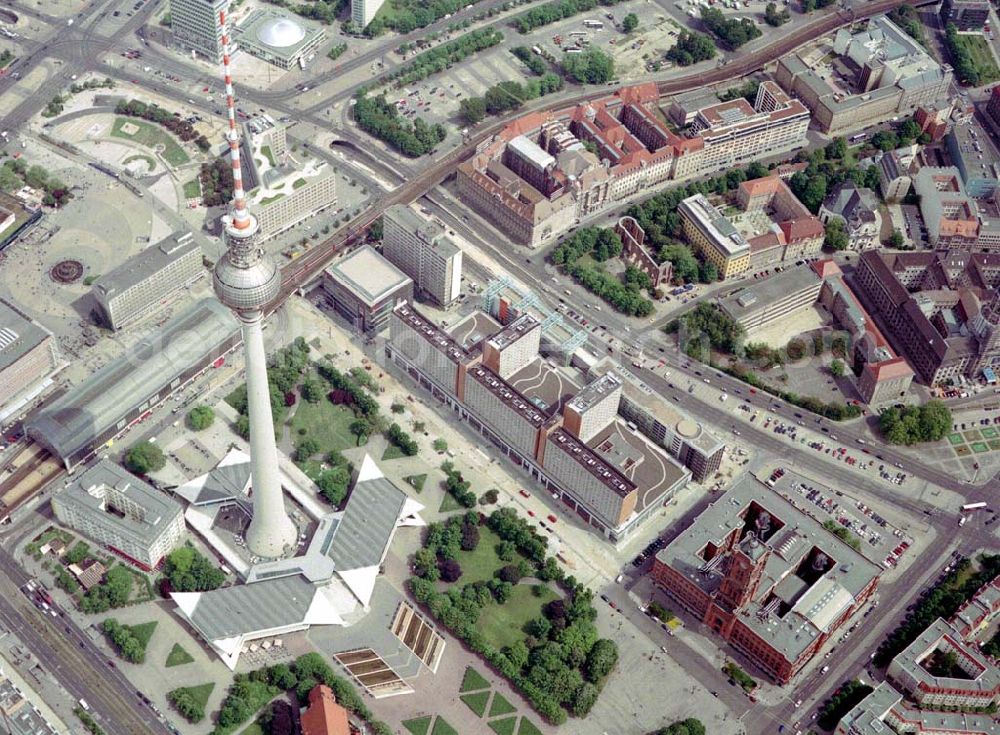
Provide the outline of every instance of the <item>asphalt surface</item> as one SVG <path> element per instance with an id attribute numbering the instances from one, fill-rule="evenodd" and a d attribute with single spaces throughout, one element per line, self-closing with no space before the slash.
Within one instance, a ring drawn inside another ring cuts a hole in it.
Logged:
<path id="1" fill-rule="evenodd" d="M 20 590 L 30 578 L 6 549 L 0 549 L 0 619 L 3 625 L 14 631 L 47 671 L 57 679 L 77 699 L 84 699 L 103 728 L 110 733 L 123 733 L 168 735 L 170 731 L 137 696 L 134 688 L 117 669 L 107 665 L 107 657 L 69 617 L 62 613 L 57 619 L 37 609 Z"/>

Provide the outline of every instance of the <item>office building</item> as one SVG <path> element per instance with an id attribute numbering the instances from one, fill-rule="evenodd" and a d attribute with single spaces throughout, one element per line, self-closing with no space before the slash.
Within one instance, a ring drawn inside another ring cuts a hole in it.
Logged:
<path id="1" fill-rule="evenodd" d="M 64 488 L 53 495 L 52 502 L 53 510 L 58 521 L 147 570 L 154 569 L 165 556 L 182 542 L 185 530 L 182 509 L 178 503 L 109 460 L 103 459 L 75 478 Z"/>
<path id="2" fill-rule="evenodd" d="M 413 281 L 405 274 L 367 245 L 343 257 L 323 272 L 323 288 L 329 301 L 340 315 L 350 323 L 353 328 L 362 333 L 381 331 L 388 323 L 392 311 L 398 302 L 413 300 Z"/>
<path id="3" fill-rule="evenodd" d="M 738 323 L 748 333 L 766 329 L 793 316 L 803 309 L 815 307 L 824 281 L 816 267 L 823 268 L 823 261 L 815 263 L 790 267 L 779 273 L 754 281 L 735 293 L 723 297 L 719 302 L 719 306 L 725 314 Z"/>
<path id="4" fill-rule="evenodd" d="M 16 412 L 45 388 L 61 361 L 58 346 L 51 332 L 6 301 L 0 300 L 0 424 L 8 416 Z"/>
<path id="5" fill-rule="evenodd" d="M 258 8 L 254 10 L 234 33 L 235 41 L 240 49 L 285 70 L 290 69 L 297 65 L 304 69 L 307 62 L 313 58 L 327 34 L 319 27 L 304 21 L 298 17 L 292 17 L 279 10 Z"/>
<path id="6" fill-rule="evenodd" d="M 440 306 L 449 306 L 460 296 L 462 272 L 462 251 L 440 225 L 423 219 L 409 207 L 401 205 L 393 205 L 383 213 L 383 256 L 412 279 L 417 290 L 427 295 Z"/>
<path id="7" fill-rule="evenodd" d="M 351 0 L 351 20 L 358 30 L 362 30 L 372 21 L 383 4 L 386 0 Z"/>
<path id="8" fill-rule="evenodd" d="M 750 248 L 750 269 L 755 273 L 786 262 L 815 257 L 821 252 L 826 232 L 822 224 L 795 196 L 784 180 L 774 174 L 767 176 L 742 182 L 736 192 L 736 202 L 744 212 L 744 216 L 736 218 L 736 225 L 747 240 Z"/>
<path id="9" fill-rule="evenodd" d="M 59 735 L 60 731 L 48 721 L 36 704 L 27 698 L 24 692 L 0 668 L 0 727 L 7 735 Z M 38 704 L 45 706 L 40 700 Z"/>
<path id="10" fill-rule="evenodd" d="M 835 57 L 831 63 L 829 53 L 793 53 L 780 59 L 775 76 L 782 89 L 804 102 L 823 131 L 835 135 L 847 130 L 858 129 L 896 116 L 909 115 L 922 106 L 930 104 L 947 95 L 952 76 L 951 66 L 937 62 L 925 49 L 884 15 L 869 19 L 866 29 L 854 34 L 844 27 L 837 32 L 830 50 Z"/>
<path id="11" fill-rule="evenodd" d="M 943 27 L 953 23 L 959 32 L 981 32 L 989 18 L 990 4 L 989 0 L 944 0 L 940 7 L 940 16 Z"/>
<path id="12" fill-rule="evenodd" d="M 846 544 L 810 516 L 754 478 L 745 476 L 697 517 L 680 535 L 655 555 L 651 580 L 706 626 L 779 683 L 787 683 L 868 603 L 877 587 L 882 569 Z"/>
<path id="13" fill-rule="evenodd" d="M 92 291 L 106 324 L 117 331 L 161 306 L 166 299 L 204 274 L 202 250 L 191 233 L 174 235 L 140 252 L 109 272 L 100 276 L 93 284 Z"/>
<path id="14" fill-rule="evenodd" d="M 612 376 L 621 384 L 621 390 L 618 399 L 618 413 L 623 419 L 635 425 L 638 430 L 658 445 L 664 447 L 671 456 L 690 471 L 693 479 L 698 482 L 709 480 L 720 468 L 725 445 L 701 424 L 648 387 L 639 377 L 630 372 L 618 368 L 609 357 L 598 363 L 589 373 L 596 378 L 594 385 L 599 385 L 602 378 Z M 565 416 L 564 427 L 573 434 L 576 424 L 570 417 L 571 401 L 564 412 Z M 602 416 L 603 411 L 597 411 L 595 416 Z"/>
<path id="15" fill-rule="evenodd" d="M 881 231 L 882 219 L 879 209 L 879 200 L 873 191 L 867 188 L 859 187 L 849 179 L 835 187 L 822 204 L 819 211 L 819 218 L 825 224 L 835 219 L 843 223 L 848 240 L 848 250 L 859 252 L 879 247 L 881 243 Z"/>
<path id="16" fill-rule="evenodd" d="M 697 111 L 687 134 L 703 141 L 703 148 L 698 158 L 699 173 L 717 172 L 770 155 L 804 146 L 810 121 L 809 110 L 798 100 L 791 98 L 775 82 L 761 81 L 753 106 L 744 98 L 714 104 Z"/>
<path id="17" fill-rule="evenodd" d="M 974 254 L 958 251 L 883 253 L 868 251 L 860 257 L 854 280 L 885 324 L 888 338 L 913 369 L 918 379 L 929 385 L 939 384 L 947 380 L 978 376 L 984 368 L 1000 369 L 1000 302 L 996 290 L 1000 283 L 1000 254 Z"/>
<path id="18" fill-rule="evenodd" d="M 518 316 L 509 324 L 463 346 L 452 335 L 434 326 L 410 305 L 402 303 L 394 309 L 385 355 L 408 375 L 455 412 L 517 466 L 542 485 L 597 532 L 614 541 L 623 540 L 666 503 L 689 480 L 691 473 L 653 444 L 637 434 L 616 417 L 621 381 L 615 377 L 602 378 L 582 388 L 568 374 L 537 355 L 542 324 L 528 313 Z M 455 329 L 466 334 L 465 319 Z"/>
<path id="19" fill-rule="evenodd" d="M 230 0 L 170 0 L 171 30 L 175 43 L 184 49 L 192 52 L 214 63 L 222 62 L 224 46 L 222 38 L 224 31 L 219 15 L 228 11 Z"/>
<path id="20" fill-rule="evenodd" d="M 918 171 L 913 182 L 914 191 L 919 195 L 921 216 L 926 227 L 928 244 L 933 248 L 941 250 L 953 249 L 971 251 L 977 249 L 980 229 L 977 204 L 965 191 L 960 171 L 953 167 L 935 167 L 925 166 Z"/>
<path id="21" fill-rule="evenodd" d="M 748 271 L 750 264 L 750 247 L 746 240 L 726 217 L 701 194 L 696 194 L 682 201 L 678 208 L 685 236 L 694 249 L 708 261 L 715 265 L 721 280 L 742 276 Z"/>
<path id="22" fill-rule="evenodd" d="M 168 321 L 161 327 L 126 349 L 124 353 L 44 405 L 25 421 L 27 434 L 47 448 L 70 469 L 91 456 L 171 395 L 185 388 L 214 362 L 241 343 L 237 320 L 220 304 L 213 299 L 205 299 L 194 304 Z"/>
<path id="23" fill-rule="evenodd" d="M 635 219 L 629 216 L 623 216 L 618 221 L 615 227 L 615 231 L 619 236 L 623 245 L 621 257 L 626 263 L 640 270 L 649 277 L 651 285 L 654 289 L 670 284 L 672 276 L 672 264 L 668 261 L 659 262 L 655 256 L 645 247 L 645 232 Z"/>
<path id="24" fill-rule="evenodd" d="M 988 101 L 986 107 L 986 112 L 990 120 L 995 126 L 1000 127 L 1000 85 L 993 87 Z"/>
<path id="25" fill-rule="evenodd" d="M 952 165 L 959 170 L 966 193 L 971 197 L 977 199 L 991 198 L 998 191 L 1000 172 L 1000 155 L 990 133 L 974 119 L 967 123 L 953 125 L 945 140 Z"/>

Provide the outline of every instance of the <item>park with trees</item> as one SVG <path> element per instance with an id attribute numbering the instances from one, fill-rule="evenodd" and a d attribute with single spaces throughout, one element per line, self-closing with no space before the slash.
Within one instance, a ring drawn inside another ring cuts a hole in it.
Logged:
<path id="1" fill-rule="evenodd" d="M 357 97 L 353 110 L 355 120 L 361 129 L 379 139 L 407 157 L 417 158 L 431 152 L 448 135 L 440 122 L 430 126 L 422 117 L 415 117 L 411 122 L 400 115 L 394 104 L 390 103 L 384 93 L 376 96 L 361 95 Z"/>
<path id="2" fill-rule="evenodd" d="M 547 721 L 560 725 L 570 714 L 582 718 L 589 712 L 618 659 L 617 647 L 612 640 L 600 639 L 593 622 L 596 616 L 591 591 L 564 572 L 554 557 L 547 555 L 547 540 L 511 508 L 496 510 L 485 518 L 473 510 L 429 525 L 422 547 L 412 559 L 413 576 L 408 583 L 411 594 L 429 613 L 512 683 Z"/>
<path id="3" fill-rule="evenodd" d="M 879 417 L 879 428 L 883 437 L 892 444 L 911 445 L 923 442 L 941 441 L 951 430 L 953 425 L 950 409 L 940 400 L 931 400 L 923 405 L 887 408 Z"/>
<path id="4" fill-rule="evenodd" d="M 666 53 L 666 58 L 679 66 L 683 67 L 714 58 L 717 51 L 715 44 L 709 36 L 692 31 L 682 30 L 679 34 L 677 42 Z"/>

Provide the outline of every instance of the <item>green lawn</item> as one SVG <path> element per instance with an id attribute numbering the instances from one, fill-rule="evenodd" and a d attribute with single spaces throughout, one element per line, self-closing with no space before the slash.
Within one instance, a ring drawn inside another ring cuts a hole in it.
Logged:
<path id="1" fill-rule="evenodd" d="M 260 722 L 255 721 L 248 726 L 242 730 L 241 735 L 267 735 L 266 731 L 263 728 L 259 723 Z"/>
<path id="2" fill-rule="evenodd" d="M 450 494 L 446 494 L 438 510 L 439 513 L 451 512 L 457 510 L 462 510 L 463 508 Z"/>
<path id="3" fill-rule="evenodd" d="M 514 735 L 517 721 L 517 717 L 510 717 L 491 721 L 488 724 L 491 729 L 499 735 Z"/>
<path id="4" fill-rule="evenodd" d="M 426 735 L 428 732 L 432 718 L 428 716 L 407 720 L 402 722 L 403 727 L 413 735 Z"/>
<path id="5" fill-rule="evenodd" d="M 123 161 L 123 165 L 126 166 L 135 161 L 142 161 L 146 163 L 149 171 L 155 170 L 156 162 L 152 157 L 142 154 L 136 154 L 131 156 L 130 156 Z"/>
<path id="6" fill-rule="evenodd" d="M 386 448 L 381 457 L 381 461 L 391 460 L 407 456 L 396 445 L 389 443 Z"/>
<path id="7" fill-rule="evenodd" d="M 490 686 L 489 682 L 476 670 L 471 666 L 466 668 L 460 690 L 461 693 L 472 692 L 484 689 L 488 689 Z"/>
<path id="8" fill-rule="evenodd" d="M 435 721 L 433 726 L 432 735 L 458 735 L 457 731 L 445 720 L 442 717 L 438 716 Z"/>
<path id="9" fill-rule="evenodd" d="M 999 430 L 993 427 L 987 427 L 983 429 L 982 428 L 981 432 L 984 438 L 989 439 L 997 438 L 1000 434 Z"/>
<path id="10" fill-rule="evenodd" d="M 193 662 L 193 658 L 179 643 L 175 643 L 168 655 L 165 666 L 168 668 Z"/>
<path id="11" fill-rule="evenodd" d="M 498 692 L 495 695 L 492 703 L 491 704 L 488 717 L 493 717 L 513 713 L 518 709 L 514 706 Z"/>
<path id="12" fill-rule="evenodd" d="M 964 441 L 964 439 L 960 433 L 952 433 L 947 436 L 948 441 L 954 445 L 962 444 Z"/>
<path id="13" fill-rule="evenodd" d="M 337 452 L 356 446 L 357 439 L 348 429 L 355 417 L 353 411 L 346 406 L 333 404 L 325 398 L 314 404 L 303 400 L 299 402 L 291 421 L 292 434 L 299 440 L 299 429 L 305 428 L 306 432 L 301 438 L 308 437 L 316 440 L 320 447 L 320 453 L 325 456 L 331 452 Z"/>
<path id="14" fill-rule="evenodd" d="M 157 621 L 151 621 L 149 622 L 132 626 L 127 626 L 140 642 L 142 646 L 143 650 L 145 650 L 157 626 Z"/>
<path id="15" fill-rule="evenodd" d="M 122 117 L 116 117 L 110 136 L 135 142 L 151 149 L 162 146 L 162 157 L 173 166 L 178 166 L 188 163 L 190 158 L 170 134 L 156 125 L 139 119 Z M 122 132 L 122 127 L 126 124 L 131 124 L 139 128 L 132 136 Z"/>
<path id="16" fill-rule="evenodd" d="M 989 46 L 989 42 L 981 35 L 975 34 L 958 34 L 958 43 L 968 51 L 980 76 L 979 85 L 986 85 L 1000 79 L 1000 70 L 997 66 Z"/>
<path id="17" fill-rule="evenodd" d="M 214 689 L 215 685 L 212 681 L 204 684 L 188 687 L 181 687 L 173 691 L 185 690 L 190 693 L 195 702 L 199 703 L 204 710 L 207 705 L 208 699 Z"/>
<path id="18" fill-rule="evenodd" d="M 294 181 L 292 185 L 294 191 L 304 186 L 309 182 L 304 178 L 299 178 Z"/>
<path id="19" fill-rule="evenodd" d="M 496 548 L 502 540 L 491 530 L 485 525 L 479 527 L 480 540 L 475 550 L 470 552 L 461 551 L 457 559 L 461 565 L 463 572 L 461 579 L 462 584 L 472 583 L 492 579 L 496 570 L 506 565 L 497 555 Z M 514 563 L 520 560 L 521 556 L 515 556 Z"/>
<path id="20" fill-rule="evenodd" d="M 478 622 L 478 628 L 489 644 L 498 649 L 524 639 L 523 627 L 528 620 L 541 616 L 543 606 L 559 596 L 547 587 L 539 598 L 535 596 L 529 584 L 518 584 L 514 588 L 508 601 L 502 605 L 490 605 L 483 609 Z M 462 583 L 467 582 L 463 574 Z"/>
<path id="21" fill-rule="evenodd" d="M 200 181 L 197 179 L 188 182 L 183 185 L 183 193 L 185 198 L 190 199 L 200 197 L 201 193 Z"/>
<path id="22" fill-rule="evenodd" d="M 972 450 L 977 453 L 984 453 L 990 450 L 985 442 L 974 442 L 971 446 Z"/>
<path id="23" fill-rule="evenodd" d="M 261 207 L 266 206 L 272 203 L 285 197 L 285 193 L 280 192 L 270 197 L 266 197 L 260 200 L 259 204 Z"/>
<path id="24" fill-rule="evenodd" d="M 410 475 L 402 479 L 414 488 L 417 493 L 421 493 L 427 478 L 427 474 Z"/>
<path id="25" fill-rule="evenodd" d="M 517 735 L 542 735 L 541 731 L 538 728 L 533 722 L 526 718 L 522 717 Z"/>
<path id="26" fill-rule="evenodd" d="M 273 154 L 269 146 L 262 146 L 261 152 L 265 157 L 270 165 L 271 168 L 275 168 L 276 164 Z"/>
<path id="27" fill-rule="evenodd" d="M 474 693 L 461 695 L 460 698 L 464 704 L 470 708 L 477 716 L 481 718 L 486 710 L 490 695 L 490 689 Z"/>

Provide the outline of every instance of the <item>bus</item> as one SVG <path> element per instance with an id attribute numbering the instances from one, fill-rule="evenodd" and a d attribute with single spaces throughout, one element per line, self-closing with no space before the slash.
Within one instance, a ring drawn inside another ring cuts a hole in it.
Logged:
<path id="1" fill-rule="evenodd" d="M 983 509 L 987 507 L 987 502 L 978 502 L 966 504 L 962 506 L 962 511 L 971 511 Z"/>
<path id="2" fill-rule="evenodd" d="M 584 38 L 588 36 L 588 33 L 585 31 L 575 31 L 568 34 L 572 37 L 579 38 Z"/>
<path id="3" fill-rule="evenodd" d="M 582 23 L 585 27 L 595 29 L 603 29 L 604 25 L 603 21 L 591 20 L 586 20 Z"/>
<path id="4" fill-rule="evenodd" d="M 867 133 L 860 133 L 855 135 L 854 135 L 849 138 L 849 142 L 856 143 L 860 142 L 864 140 L 868 137 Z"/>

